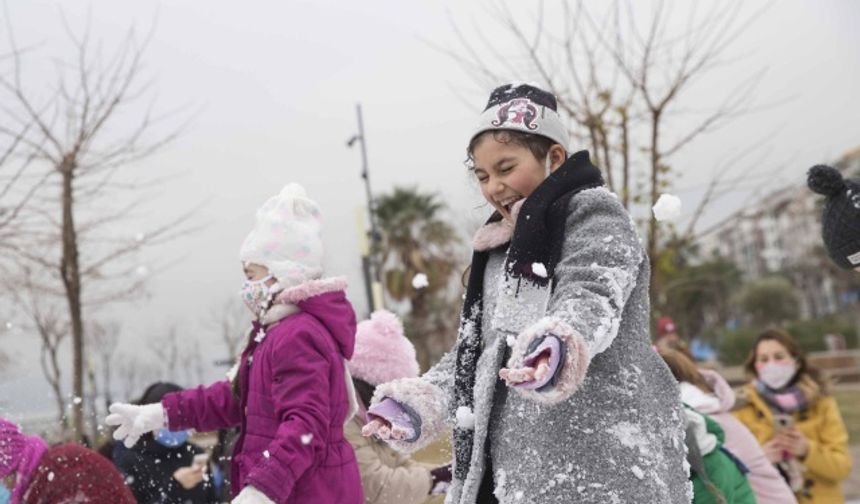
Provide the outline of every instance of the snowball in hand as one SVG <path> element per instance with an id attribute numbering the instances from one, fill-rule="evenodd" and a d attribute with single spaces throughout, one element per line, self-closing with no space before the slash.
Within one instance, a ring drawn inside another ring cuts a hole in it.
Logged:
<path id="1" fill-rule="evenodd" d="M 681 208 L 681 200 L 676 196 L 669 194 L 662 194 L 652 209 L 655 217 L 657 221 L 674 221 L 680 216 Z"/>
<path id="2" fill-rule="evenodd" d="M 425 288 L 429 286 L 429 282 L 426 274 L 422 273 L 417 273 L 412 280 L 412 284 L 413 288 L 417 289 L 421 289 Z"/>

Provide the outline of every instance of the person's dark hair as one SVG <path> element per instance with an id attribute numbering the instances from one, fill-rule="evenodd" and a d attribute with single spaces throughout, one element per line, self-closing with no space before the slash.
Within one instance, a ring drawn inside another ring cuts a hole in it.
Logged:
<path id="1" fill-rule="evenodd" d="M 545 136 L 510 130 L 489 130 L 475 136 L 470 142 L 467 148 L 467 158 L 466 163 L 471 170 L 474 165 L 473 151 L 490 134 L 497 142 L 505 144 L 513 144 L 528 148 L 537 160 L 543 160 L 548 155 L 550 148 L 557 143 Z"/>
<path id="2" fill-rule="evenodd" d="M 361 400 L 365 407 L 369 407 L 371 403 L 372 398 L 375 391 L 375 386 L 370 384 L 363 380 L 353 377 L 352 379 L 356 393 L 359 399 Z"/>
<path id="3" fill-rule="evenodd" d="M 141 396 L 134 404 L 142 405 L 160 402 L 164 396 L 169 393 L 181 391 L 181 387 L 173 383 L 167 382 L 155 382 L 147 387 Z"/>
<path id="4" fill-rule="evenodd" d="M 749 376 L 758 376 L 755 367 L 757 354 L 757 350 L 760 343 L 767 340 L 775 341 L 782 345 L 796 361 L 798 368 L 794 382 L 817 388 L 814 392 L 823 394 L 827 394 L 828 384 L 818 369 L 808 363 L 805 354 L 790 335 L 786 332 L 777 328 L 769 328 L 758 335 L 744 364 L 744 368 Z"/>

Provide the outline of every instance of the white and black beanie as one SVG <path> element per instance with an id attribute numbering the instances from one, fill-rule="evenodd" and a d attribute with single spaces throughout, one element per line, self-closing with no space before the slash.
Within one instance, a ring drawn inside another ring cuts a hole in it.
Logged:
<path id="1" fill-rule="evenodd" d="M 824 165 L 817 165 L 808 170 L 808 187 L 817 193 L 827 196 L 822 215 L 822 236 L 828 255 L 839 266 L 845 269 L 853 269 L 860 268 L 860 179 L 845 179 L 837 169 Z"/>
<path id="2" fill-rule="evenodd" d="M 473 133 L 470 137 L 470 141 L 483 132 L 495 130 L 510 130 L 544 136 L 559 144 L 568 152 L 569 135 L 557 110 L 557 101 L 554 95 L 531 84 L 505 84 L 494 89 Z"/>

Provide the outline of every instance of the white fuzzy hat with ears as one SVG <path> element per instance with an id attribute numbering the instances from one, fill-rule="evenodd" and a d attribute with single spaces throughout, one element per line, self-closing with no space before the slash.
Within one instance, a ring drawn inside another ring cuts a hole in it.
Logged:
<path id="1" fill-rule="evenodd" d="M 290 183 L 283 188 L 279 194 L 268 199 L 257 211 L 255 226 L 243 242 L 240 251 L 240 260 L 245 264 L 252 263 L 265 266 L 283 288 L 288 288 L 322 277 L 323 246 L 321 236 L 321 214 L 318 204 L 308 197 L 305 190 L 300 184 Z"/>
<path id="2" fill-rule="evenodd" d="M 404 335 L 402 324 L 396 315 L 386 310 L 378 310 L 371 314 L 370 320 L 364 320 L 357 325 L 354 352 L 347 365 L 351 375 L 374 386 L 400 378 L 413 378 L 418 376 L 419 367 L 414 346 Z"/>

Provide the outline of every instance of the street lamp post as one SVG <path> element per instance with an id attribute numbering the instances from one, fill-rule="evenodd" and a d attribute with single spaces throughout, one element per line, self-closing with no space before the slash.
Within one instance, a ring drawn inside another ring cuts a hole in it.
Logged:
<path id="1" fill-rule="evenodd" d="M 368 219 L 370 228 L 362 241 L 362 262 L 368 306 L 370 312 L 383 307 L 382 288 L 380 281 L 380 271 L 381 267 L 376 260 L 375 247 L 379 240 L 379 236 L 374 209 L 373 199 L 370 182 L 366 148 L 366 139 L 363 124 L 363 119 L 361 105 L 357 103 L 356 107 L 358 127 L 358 133 L 350 138 L 347 142 L 347 146 L 351 148 L 356 142 L 360 142 L 362 165 L 361 177 L 364 181 L 366 193 Z M 369 236 L 369 244 L 367 239 Z"/>

